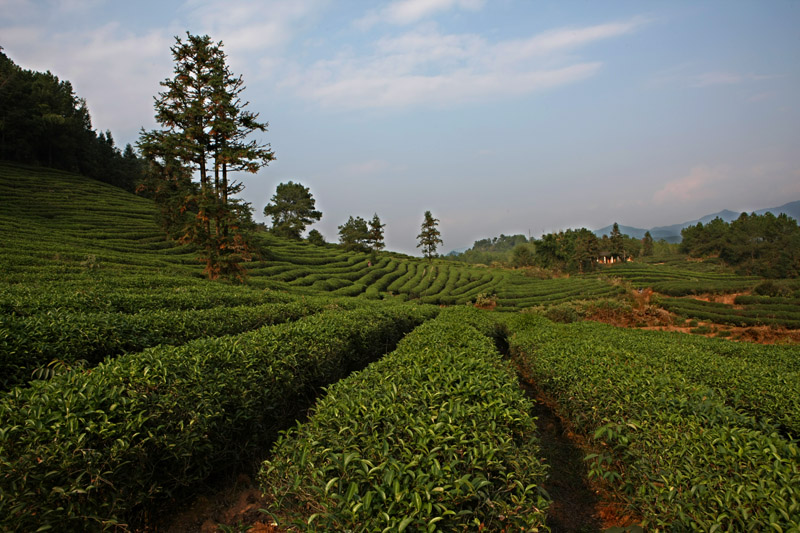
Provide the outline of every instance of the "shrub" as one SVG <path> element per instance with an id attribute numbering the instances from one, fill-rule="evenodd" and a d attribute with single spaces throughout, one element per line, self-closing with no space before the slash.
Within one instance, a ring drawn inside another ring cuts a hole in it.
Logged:
<path id="1" fill-rule="evenodd" d="M 180 347 L 161 346 L 105 362 L 90 371 L 66 373 L 46 382 L 35 382 L 29 389 L 14 388 L 0 403 L 0 530 L 29 531 L 50 527 L 60 531 L 81 531 L 111 527 L 130 517 L 136 509 L 196 485 L 212 473 L 223 470 L 274 440 L 277 430 L 297 417 L 317 389 L 376 359 L 416 325 L 439 312 L 436 307 L 371 305 L 348 312 L 333 310 L 287 324 L 271 326 L 238 336 L 194 341 Z"/>
<path id="2" fill-rule="evenodd" d="M 444 311 L 439 318 L 420 327 L 406 337 L 392 354 L 330 388 L 326 397 L 319 402 L 308 421 L 282 435 L 271 460 L 263 463 L 261 483 L 273 504 L 269 511 L 284 525 L 293 524 L 305 531 L 452 531 L 463 530 L 530 531 L 543 526 L 548 499 L 539 488 L 544 479 L 545 468 L 538 459 L 534 420 L 529 414 L 530 405 L 517 385 L 513 369 L 503 362 L 490 341 L 470 324 L 488 332 L 498 328 L 475 310 L 460 306 Z"/>

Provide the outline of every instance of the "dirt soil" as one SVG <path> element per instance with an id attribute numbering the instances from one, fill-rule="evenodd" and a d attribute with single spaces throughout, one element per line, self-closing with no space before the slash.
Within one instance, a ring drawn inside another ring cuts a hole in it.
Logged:
<path id="1" fill-rule="evenodd" d="M 521 385 L 535 403 L 533 414 L 537 417 L 539 431 L 540 453 L 550 467 L 544 487 L 553 500 L 548 510 L 547 525 L 553 533 L 570 532 L 590 533 L 604 531 L 613 527 L 636 527 L 641 521 L 627 507 L 622 499 L 599 484 L 588 479 L 586 463 L 583 459 L 586 454 L 595 452 L 583 437 L 573 431 L 569 423 L 557 414 L 555 402 L 540 390 L 530 378 L 520 374 Z"/>
<path id="2" fill-rule="evenodd" d="M 621 327 L 663 331 L 670 331 L 710 337 L 724 337 L 730 340 L 766 344 L 800 344 L 800 330 L 771 326 L 754 326 L 740 327 L 698 320 L 695 326 L 676 325 L 676 316 L 666 310 L 651 304 L 651 297 L 655 294 L 649 288 L 639 293 L 635 291 L 632 295 L 633 303 L 631 312 L 602 310 L 588 316 L 587 319 Z M 693 299 L 734 305 L 736 296 L 750 293 L 735 293 L 733 294 L 707 294 L 692 296 Z M 698 333 L 690 331 L 700 326 L 708 326 L 708 333 Z M 722 335 L 719 332 L 729 332 Z"/>
<path id="3" fill-rule="evenodd" d="M 256 484 L 249 476 L 241 474 L 234 479 L 224 482 L 218 488 L 210 487 L 202 494 L 186 505 L 180 506 L 174 515 L 161 517 L 158 524 L 147 531 L 170 533 L 187 533 L 191 532 L 210 533 L 225 531 L 221 526 L 227 526 L 227 530 L 235 532 L 246 531 L 253 533 L 276 533 L 286 531 L 277 527 L 269 516 L 259 510 L 268 506 Z"/>

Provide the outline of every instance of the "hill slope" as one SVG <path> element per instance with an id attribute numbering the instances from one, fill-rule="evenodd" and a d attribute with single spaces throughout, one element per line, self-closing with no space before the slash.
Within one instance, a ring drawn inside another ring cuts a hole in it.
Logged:
<path id="1" fill-rule="evenodd" d="M 742 213 L 729 210 L 723 210 L 716 213 L 710 214 L 694 220 L 666 226 L 659 226 L 646 229 L 620 225 L 620 231 L 634 238 L 640 239 L 644 237 L 645 232 L 649 231 L 652 237 L 656 240 L 662 239 L 674 243 L 681 242 L 681 229 L 701 223 L 706 224 L 716 218 L 720 218 L 726 222 L 731 222 L 737 219 Z M 794 201 L 777 207 L 755 210 L 755 214 L 762 215 L 770 212 L 775 215 L 785 214 L 796 220 L 800 220 L 800 201 Z M 594 231 L 597 236 L 610 235 L 613 224 Z"/>
<path id="2" fill-rule="evenodd" d="M 141 276 L 167 276 L 176 285 L 181 278 L 203 283 L 201 265 L 194 256 L 191 248 L 167 241 L 154 222 L 155 208 L 152 202 L 114 187 L 70 173 L 0 162 L 0 230 L 4 252 L 0 261 L 6 284 L 32 284 L 82 282 L 89 290 L 96 291 L 101 282 L 118 286 L 154 283 L 140 280 Z M 256 289 L 276 289 L 298 294 L 325 294 L 372 298 L 418 299 L 425 303 L 462 304 L 473 301 L 481 293 L 497 295 L 499 309 L 513 309 L 544 304 L 554 304 L 577 298 L 588 299 L 620 294 L 621 288 L 596 277 L 564 279 L 532 279 L 519 273 L 458 265 L 445 261 L 430 262 L 393 253 L 382 253 L 373 265 L 368 254 L 346 252 L 334 245 L 316 246 L 306 242 L 285 240 L 264 233 L 254 235 L 257 259 L 246 265 L 250 276 L 246 286 Z M 55 286 L 48 285 L 48 292 L 59 292 Z"/>

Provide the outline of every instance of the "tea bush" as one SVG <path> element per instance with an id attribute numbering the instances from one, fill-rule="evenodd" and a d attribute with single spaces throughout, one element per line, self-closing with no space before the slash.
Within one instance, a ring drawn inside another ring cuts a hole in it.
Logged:
<path id="1" fill-rule="evenodd" d="M 328 389 L 308 420 L 281 436 L 272 459 L 263 465 L 261 481 L 270 501 L 274 502 L 270 511 L 281 523 L 312 531 L 454 531 L 458 530 L 531 531 L 543 527 L 549 499 L 540 488 L 546 469 L 537 457 L 534 419 L 529 415 L 530 405 L 517 385 L 514 370 L 504 362 L 485 333 L 497 332 L 498 326 L 477 311 L 459 307 L 456 311 L 447 310 L 405 337 L 395 352 Z"/>
<path id="2" fill-rule="evenodd" d="M 136 511 L 158 499 L 184 490 L 262 448 L 303 409 L 318 388 L 332 382 L 390 350 L 403 335 L 438 312 L 437 308 L 403 305 L 388 306 L 366 305 L 351 311 L 332 310 L 289 323 L 266 327 L 241 335 L 193 341 L 178 347 L 161 346 L 110 360 L 84 372 L 73 372 L 8 392 L 0 402 L 0 530 L 31 531 L 49 527 L 59 531 L 84 531 L 111 527 L 130 518 Z"/>

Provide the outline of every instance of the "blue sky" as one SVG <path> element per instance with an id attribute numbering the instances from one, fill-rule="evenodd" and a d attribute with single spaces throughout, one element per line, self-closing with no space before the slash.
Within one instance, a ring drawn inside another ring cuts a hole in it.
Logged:
<path id="1" fill-rule="evenodd" d="M 599 228 L 615 222 L 644 228 L 686 221 L 721 209 L 754 210 L 800 200 L 800 1 L 658 1 L 400 0 L 377 2 L 306 0 L 276 1 L 142 0 L 135 2 L 92 0 L 0 0 L 0 44 L 14 61 L 25 68 L 50 71 L 72 82 L 78 95 L 87 99 L 95 129 L 111 130 L 118 144 L 135 143 L 140 128 L 155 129 L 152 102 L 162 80 L 172 75 L 171 44 L 187 31 L 222 40 L 233 70 L 244 77 L 249 108 L 271 124 L 261 141 L 271 143 L 278 159 L 256 175 L 241 176 L 258 220 L 278 183 L 291 180 L 309 186 L 324 217 L 314 225 L 330 242 L 338 239 L 337 227 L 351 215 L 384 220 L 388 249 L 417 254 L 416 239 L 425 209 L 439 219 L 445 251 L 470 246 L 475 240 L 504 233 L 534 235 L 571 227 Z"/>

